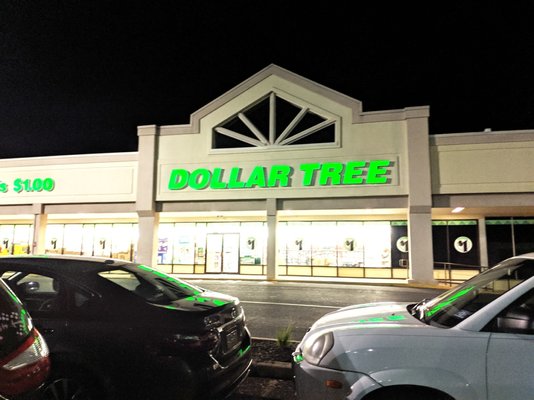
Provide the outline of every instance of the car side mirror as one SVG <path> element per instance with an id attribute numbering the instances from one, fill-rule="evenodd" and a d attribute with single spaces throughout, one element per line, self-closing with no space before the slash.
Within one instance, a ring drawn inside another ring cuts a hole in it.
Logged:
<path id="1" fill-rule="evenodd" d="M 36 281 L 28 281 L 30 282 L 25 282 L 20 285 L 21 288 L 23 292 L 27 294 L 37 292 L 40 288 L 40 283 Z"/>
<path id="2" fill-rule="evenodd" d="M 529 307 L 521 306 L 512 308 L 508 310 L 502 315 L 496 318 L 497 331 L 507 333 L 530 334 L 534 334 L 534 312 Z"/>

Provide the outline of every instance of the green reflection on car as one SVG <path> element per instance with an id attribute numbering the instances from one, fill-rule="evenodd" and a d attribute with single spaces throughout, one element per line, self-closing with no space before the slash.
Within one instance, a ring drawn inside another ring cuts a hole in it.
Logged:
<path id="1" fill-rule="evenodd" d="M 430 317 L 436 313 L 437 312 L 451 304 L 459 298 L 462 297 L 471 291 L 474 287 L 475 286 L 470 286 L 454 294 L 454 295 L 447 299 L 439 303 L 430 310 L 425 313 L 426 317 Z"/>
<path id="2" fill-rule="evenodd" d="M 238 355 L 240 357 L 247 353 L 251 348 L 251 345 L 248 345 L 246 348 L 242 349 L 239 350 Z"/>
<path id="3" fill-rule="evenodd" d="M 386 318 L 380 317 L 376 317 L 365 319 L 361 319 L 357 321 L 355 322 L 359 324 L 380 323 L 394 321 L 399 321 L 404 320 L 407 318 L 405 316 L 392 314 L 392 315 L 385 317 Z"/>

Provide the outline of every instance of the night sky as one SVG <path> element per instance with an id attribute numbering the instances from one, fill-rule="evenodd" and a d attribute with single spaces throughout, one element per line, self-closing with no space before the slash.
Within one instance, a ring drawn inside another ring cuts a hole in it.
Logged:
<path id="1" fill-rule="evenodd" d="M 331 0 L 327 2 L 279 1 L 195 1 L 1 0 L 0 7 L 0 158 L 137 151 L 137 125 L 154 124 L 187 124 L 192 113 L 272 63 L 361 101 L 364 111 L 384 110 L 416 106 L 430 106 L 430 134 L 494 130 L 534 129 L 534 5 L 530 2 L 372 2 L 372 6 L 357 2 Z"/>

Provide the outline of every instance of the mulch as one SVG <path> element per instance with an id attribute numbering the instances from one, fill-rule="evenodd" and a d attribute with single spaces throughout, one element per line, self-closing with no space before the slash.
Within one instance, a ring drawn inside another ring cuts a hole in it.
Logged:
<path id="1" fill-rule="evenodd" d="M 268 362 L 272 361 L 283 362 L 291 362 L 292 358 L 292 353 L 295 349 L 298 343 L 291 342 L 286 346 L 281 346 L 274 340 L 253 339 L 251 349 L 252 353 L 252 357 L 255 362 Z"/>

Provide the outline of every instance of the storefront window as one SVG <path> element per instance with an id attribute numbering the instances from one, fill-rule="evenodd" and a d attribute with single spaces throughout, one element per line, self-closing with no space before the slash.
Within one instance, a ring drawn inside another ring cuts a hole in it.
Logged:
<path id="1" fill-rule="evenodd" d="M 95 224 L 95 230 L 93 246 L 93 252 L 94 256 L 105 257 L 110 257 L 111 255 L 112 224 Z"/>
<path id="2" fill-rule="evenodd" d="M 253 222 L 249 223 L 243 223 L 241 227 L 240 236 L 240 265 L 261 265 L 265 263 L 265 249 L 267 241 L 267 234 L 264 222 Z"/>
<path id="3" fill-rule="evenodd" d="M 173 253 L 172 264 L 187 264 L 192 265 L 194 264 L 195 248 L 195 223 L 184 223 L 182 224 L 177 224 L 175 228 L 173 239 Z"/>
<path id="4" fill-rule="evenodd" d="M 314 236 L 311 232 L 311 222 L 290 222 L 283 224 L 280 230 L 282 247 L 282 259 L 284 259 L 286 265 L 311 265 L 311 245 Z"/>
<path id="5" fill-rule="evenodd" d="M 159 239 L 158 264 L 168 266 L 167 270 L 172 273 L 209 273 L 248 274 L 259 275 L 264 274 L 265 256 L 267 236 L 265 222 L 211 222 L 183 223 L 160 223 L 158 235 Z"/>
<path id="6" fill-rule="evenodd" d="M 534 251 L 534 242 L 532 238 L 534 235 L 534 219 L 515 217 L 501 217 L 497 218 L 486 218 L 486 231 L 488 247 L 488 264 L 492 266 L 505 259 L 514 256 Z"/>
<path id="7" fill-rule="evenodd" d="M 405 277 L 405 271 L 399 276 L 393 273 L 391 252 L 392 230 L 390 221 L 301 221 L 297 222 L 280 222 L 279 227 L 280 245 L 279 249 L 282 268 L 279 272 L 283 275 L 325 276 L 364 277 L 388 278 L 395 277 Z"/>
<path id="8" fill-rule="evenodd" d="M 63 254 L 63 232 L 64 226 L 59 224 L 49 224 L 46 229 L 45 249 L 45 253 L 50 254 Z"/>
<path id="9" fill-rule="evenodd" d="M 12 254 L 16 255 L 21 254 L 26 254 L 30 253 L 30 244 L 32 241 L 32 232 L 33 234 L 32 226 L 27 224 L 17 224 L 11 225 L 0 225 L 0 255 L 5 255 Z"/>
<path id="10" fill-rule="evenodd" d="M 207 227 L 207 223 L 196 223 L 195 228 L 195 265 L 205 266 L 206 262 L 206 245 Z M 200 268 L 198 272 L 202 272 L 202 268 Z"/>
<path id="11" fill-rule="evenodd" d="M 392 221 L 391 224 L 391 263 L 392 267 L 408 268 L 409 264 L 409 243 L 408 236 L 407 221 Z"/>
<path id="12" fill-rule="evenodd" d="M 112 258 L 126 260 L 133 260 L 133 242 L 134 230 L 132 224 L 125 223 L 123 224 L 114 224 L 112 228 L 111 255 Z"/>
<path id="13" fill-rule="evenodd" d="M 363 222 L 339 222 L 336 224 L 338 232 L 337 237 L 338 246 L 337 244 L 338 261 L 337 265 L 343 267 L 364 267 L 364 235 Z"/>
<path id="14" fill-rule="evenodd" d="M 534 219 L 525 219 L 513 218 L 514 223 L 513 226 L 514 231 L 515 255 L 519 255 L 531 252 L 534 252 Z"/>
<path id="15" fill-rule="evenodd" d="M 82 231 L 82 255 L 89 256 L 93 256 L 93 249 L 95 229 L 95 224 L 84 224 Z"/>
<path id="16" fill-rule="evenodd" d="M 174 225 L 166 223 L 164 224 L 160 224 L 158 232 L 158 264 L 172 264 L 172 239 L 174 232 Z"/>
<path id="17" fill-rule="evenodd" d="M 137 240 L 137 224 L 127 223 L 120 223 L 116 224 L 49 224 L 46 230 L 45 249 L 45 253 L 52 254 L 78 255 L 108 257 L 132 261 L 135 256 L 135 243 Z"/>
<path id="18" fill-rule="evenodd" d="M 14 225 L 0 225 L 0 254 L 5 255 L 11 254 L 12 250 L 13 237 L 14 229 Z"/>
<path id="19" fill-rule="evenodd" d="M 307 240 L 311 245 L 311 261 L 312 265 L 323 266 L 334 266 L 338 264 L 338 254 L 337 254 L 339 242 L 339 233 L 335 222 L 318 222 L 312 224 L 311 227 L 312 235 Z"/>
<path id="20" fill-rule="evenodd" d="M 454 264 L 463 265 L 470 265 L 479 266 L 480 264 L 478 238 L 478 223 L 474 220 L 465 220 L 461 221 L 449 221 L 448 230 L 449 228 L 449 240 L 450 262 Z"/>
<path id="21" fill-rule="evenodd" d="M 480 272 L 479 244 L 478 223 L 476 220 L 433 220 L 432 225 L 433 251 L 434 263 L 434 278 L 439 281 L 446 281 L 450 282 L 459 281 L 464 281 Z"/>
<path id="22" fill-rule="evenodd" d="M 64 226 L 63 245 L 63 254 L 77 255 L 81 254 L 82 245 L 83 241 L 83 224 L 68 224 Z"/>
<path id="23" fill-rule="evenodd" d="M 391 227 L 389 221 L 379 221 L 375 222 L 364 222 L 364 244 L 365 254 L 364 265 L 368 268 L 389 268 L 391 265 L 391 252 L 390 248 L 391 244 Z"/>

